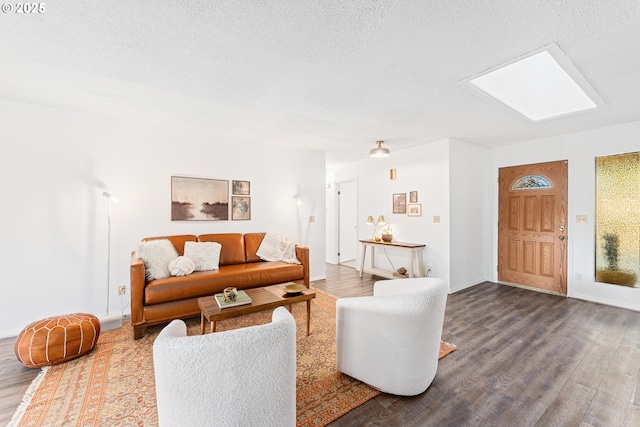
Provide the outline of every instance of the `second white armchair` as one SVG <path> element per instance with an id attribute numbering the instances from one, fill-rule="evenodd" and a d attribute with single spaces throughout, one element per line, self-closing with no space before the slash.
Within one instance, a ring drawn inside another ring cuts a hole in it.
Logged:
<path id="1" fill-rule="evenodd" d="M 342 372 L 386 393 L 409 396 L 420 394 L 429 387 L 436 375 L 448 288 L 441 278 L 410 278 L 379 281 L 374 284 L 374 295 L 365 297 L 339 298 L 336 304 L 337 369 Z"/>

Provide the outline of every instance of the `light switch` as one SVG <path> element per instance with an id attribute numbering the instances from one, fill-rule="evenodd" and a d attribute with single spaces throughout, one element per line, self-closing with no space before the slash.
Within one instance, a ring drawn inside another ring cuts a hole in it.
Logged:
<path id="1" fill-rule="evenodd" d="M 588 216 L 586 215 L 576 215 L 576 223 L 588 223 Z"/>
<path id="2" fill-rule="evenodd" d="M 315 216 L 311 215 L 310 217 L 309 215 L 309 221 L 310 223 L 314 223 L 315 221 Z"/>

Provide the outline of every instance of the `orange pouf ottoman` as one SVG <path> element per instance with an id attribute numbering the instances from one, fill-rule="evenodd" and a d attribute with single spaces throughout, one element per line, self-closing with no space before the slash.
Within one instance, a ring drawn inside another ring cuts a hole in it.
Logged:
<path id="1" fill-rule="evenodd" d="M 81 313 L 71 314 L 51 317 L 32 323 L 23 329 L 18 336 L 14 345 L 14 351 L 17 359 L 27 367 L 36 368 L 62 363 L 88 353 L 96 345 L 100 332 L 100 323 L 97 317 L 91 314 Z"/>

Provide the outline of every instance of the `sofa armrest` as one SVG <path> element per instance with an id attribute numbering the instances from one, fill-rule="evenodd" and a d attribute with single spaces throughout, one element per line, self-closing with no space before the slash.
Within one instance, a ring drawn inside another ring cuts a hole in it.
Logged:
<path id="1" fill-rule="evenodd" d="M 139 325 L 144 323 L 143 304 L 144 306 L 144 289 L 146 284 L 144 263 L 142 259 L 136 256 L 135 251 L 131 253 L 130 276 L 130 293 L 131 301 L 130 305 L 131 311 L 131 321 L 133 326 Z"/>
<path id="2" fill-rule="evenodd" d="M 296 257 L 302 265 L 304 270 L 304 284 L 308 289 L 310 285 L 309 251 L 309 247 L 299 246 L 295 246 L 296 253 Z"/>

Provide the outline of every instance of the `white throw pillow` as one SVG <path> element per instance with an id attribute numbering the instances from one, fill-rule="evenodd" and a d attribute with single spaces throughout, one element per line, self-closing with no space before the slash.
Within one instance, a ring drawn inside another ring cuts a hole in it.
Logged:
<path id="1" fill-rule="evenodd" d="M 137 255 L 144 261 L 146 280 L 151 280 L 165 278 L 170 276 L 169 263 L 178 257 L 178 254 L 172 243 L 167 239 L 157 239 L 155 240 L 143 241 L 138 244 Z"/>
<path id="2" fill-rule="evenodd" d="M 184 249 L 184 256 L 191 258 L 195 265 L 194 271 L 200 271 L 217 270 L 219 267 L 219 261 L 222 244 L 215 242 L 198 242 L 186 241 Z"/>
<path id="3" fill-rule="evenodd" d="M 195 267 L 195 263 L 188 257 L 183 256 L 179 256 L 179 257 L 169 263 L 169 268 L 171 276 L 185 276 L 193 272 Z"/>

